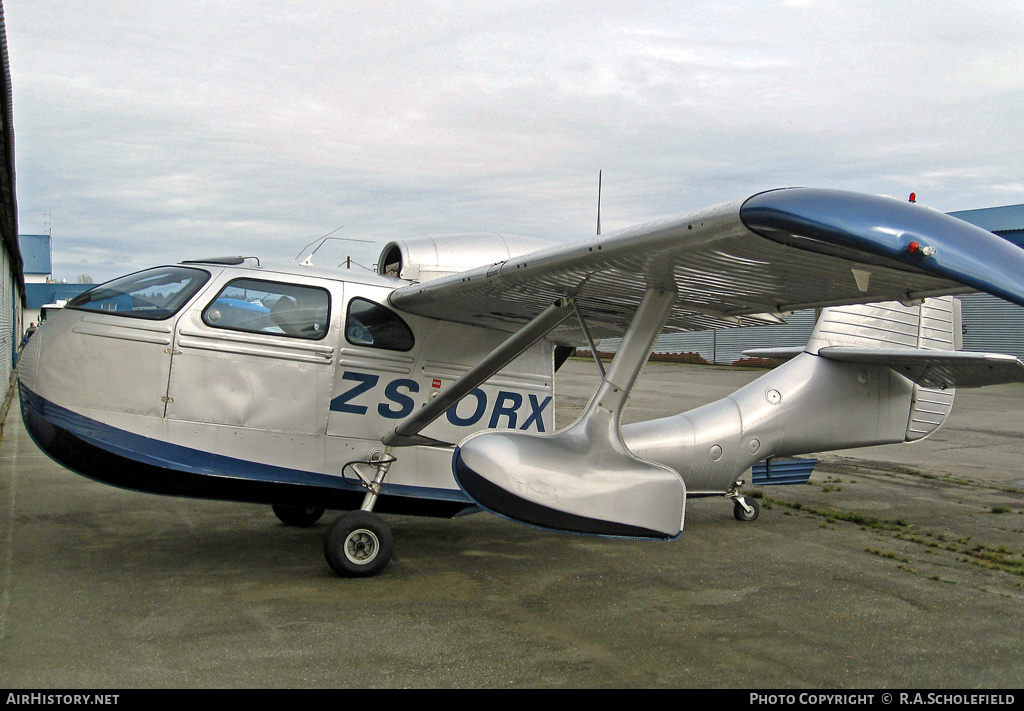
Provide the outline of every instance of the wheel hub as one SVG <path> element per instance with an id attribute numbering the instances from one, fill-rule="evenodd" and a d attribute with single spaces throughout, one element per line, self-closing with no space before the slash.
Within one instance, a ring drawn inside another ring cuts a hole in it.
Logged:
<path id="1" fill-rule="evenodd" d="M 379 546 L 377 538 L 371 531 L 365 530 L 357 530 L 350 533 L 345 541 L 344 550 L 348 559 L 356 564 L 362 565 L 372 561 L 375 556 Z"/>

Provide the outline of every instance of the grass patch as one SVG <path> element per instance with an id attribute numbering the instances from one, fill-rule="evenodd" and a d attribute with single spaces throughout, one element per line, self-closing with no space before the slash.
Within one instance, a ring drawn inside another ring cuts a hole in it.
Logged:
<path id="1" fill-rule="evenodd" d="M 800 502 L 789 502 L 777 499 L 769 499 L 774 503 L 794 510 L 806 512 L 810 514 L 822 517 L 831 522 L 841 521 L 855 524 L 865 528 L 887 531 L 902 530 L 910 526 L 904 519 L 888 520 L 856 512 L 843 511 L 804 504 Z M 770 500 L 766 497 L 766 501 Z"/>
<path id="2" fill-rule="evenodd" d="M 865 548 L 865 551 L 876 556 L 906 563 L 911 563 L 909 559 L 900 557 L 894 553 L 871 548 Z"/>
<path id="3" fill-rule="evenodd" d="M 841 511 L 797 502 L 766 498 L 764 500 L 786 508 L 785 514 L 790 515 L 794 512 L 800 512 L 823 519 L 828 525 L 842 522 L 851 523 L 864 529 L 920 546 L 929 552 L 942 551 L 953 554 L 959 561 L 987 569 L 1024 577 L 1024 552 L 1015 551 L 1003 545 L 991 546 L 973 542 L 972 537 L 951 537 L 939 532 L 929 531 L 913 527 L 904 519 L 884 519 L 856 512 Z M 866 548 L 867 553 L 900 562 L 900 568 L 913 573 L 918 572 L 906 566 L 911 560 L 878 549 Z M 998 509 L 1006 507 L 993 507 L 993 514 Z"/>

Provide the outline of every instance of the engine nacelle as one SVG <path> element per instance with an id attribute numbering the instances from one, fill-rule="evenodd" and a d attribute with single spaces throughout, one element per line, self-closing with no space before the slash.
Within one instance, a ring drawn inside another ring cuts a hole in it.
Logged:
<path id="1" fill-rule="evenodd" d="M 511 258 L 557 244 L 551 241 L 522 236 L 491 233 L 466 233 L 423 237 L 392 241 L 385 246 L 378 259 L 377 268 L 378 273 L 418 282 L 426 281 L 458 273 L 475 267 L 503 262 Z"/>

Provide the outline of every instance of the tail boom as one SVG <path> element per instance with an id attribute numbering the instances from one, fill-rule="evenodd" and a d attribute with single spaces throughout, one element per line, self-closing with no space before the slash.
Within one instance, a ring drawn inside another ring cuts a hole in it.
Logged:
<path id="1" fill-rule="evenodd" d="M 894 302 L 824 309 L 803 352 L 775 349 L 772 353 L 790 360 L 727 397 L 680 415 L 624 426 L 623 441 L 636 456 L 674 468 L 685 479 L 688 495 L 723 493 L 754 464 L 762 459 L 920 440 L 937 431 L 951 411 L 956 387 L 972 387 L 1024 380 L 1024 365 L 1016 357 L 959 351 L 961 327 L 959 302 L 946 296 L 910 306 Z"/>

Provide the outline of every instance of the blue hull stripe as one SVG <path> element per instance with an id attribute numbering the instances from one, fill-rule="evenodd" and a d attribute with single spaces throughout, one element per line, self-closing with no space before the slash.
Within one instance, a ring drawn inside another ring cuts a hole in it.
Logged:
<path id="1" fill-rule="evenodd" d="M 19 383 L 19 389 L 23 413 L 29 425 L 28 413 L 34 414 L 51 425 L 92 446 L 118 457 L 171 472 L 181 472 L 207 477 L 303 486 L 363 493 L 362 487 L 347 482 L 340 477 L 239 459 L 165 442 L 122 430 L 74 412 L 41 397 Z M 384 484 L 381 494 L 468 503 L 467 497 L 460 491 Z M 46 446 L 37 440 L 43 450 L 52 455 Z M 57 458 L 63 464 L 68 465 L 64 458 Z M 94 476 L 83 471 L 86 476 Z"/>

